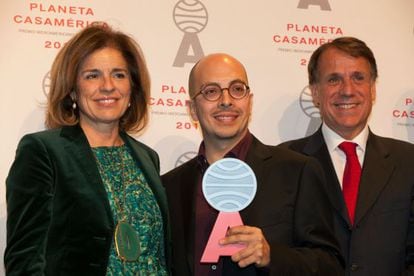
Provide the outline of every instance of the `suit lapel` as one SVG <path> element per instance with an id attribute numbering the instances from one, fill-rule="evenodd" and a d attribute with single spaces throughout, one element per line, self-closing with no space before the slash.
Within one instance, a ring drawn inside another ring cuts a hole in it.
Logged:
<path id="1" fill-rule="evenodd" d="M 348 224 L 350 223 L 348 213 L 343 197 L 342 192 L 338 178 L 325 142 L 322 134 L 321 127 L 315 134 L 310 136 L 308 140 L 303 149 L 303 153 L 307 155 L 312 156 L 319 160 L 325 173 L 326 179 L 327 180 L 326 187 L 327 193 L 332 206 L 333 206 L 336 211 Z"/>
<path id="2" fill-rule="evenodd" d="M 87 183 L 92 187 L 91 188 L 101 200 L 103 204 L 112 227 L 114 227 L 113 219 L 106 191 L 101 179 L 97 165 L 92 151 L 86 137 L 83 132 L 79 125 L 74 125 L 76 126 L 63 127 L 61 132 L 61 136 L 65 138 L 67 142 L 65 145 L 65 149 L 68 155 L 71 155 L 81 165 L 78 167 L 82 169 L 84 174 L 88 179 Z"/>
<path id="3" fill-rule="evenodd" d="M 147 182 L 151 189 L 156 199 L 161 211 L 164 218 L 168 218 L 168 212 L 167 201 L 164 189 L 161 183 L 161 180 L 159 174 L 158 166 L 143 147 L 139 147 L 136 143 L 134 143 L 132 138 L 124 133 L 121 134 L 124 141 L 129 147 L 132 151 L 133 157 L 137 162 L 139 167 L 145 175 Z M 167 227 L 169 221 L 164 219 L 164 226 Z"/>
<path id="4" fill-rule="evenodd" d="M 171 248 L 170 244 L 171 240 L 171 235 L 170 218 L 169 216 L 167 199 L 165 189 L 161 182 L 159 171 L 159 162 L 155 155 L 151 156 L 151 153 L 142 146 L 139 146 L 138 142 L 122 131 L 120 134 L 126 144 L 132 151 L 132 155 L 138 166 L 144 174 L 148 184 L 152 191 L 159 207 L 162 215 L 164 231 L 165 247 L 166 245 L 167 262 L 169 262 L 169 258 L 171 258 Z"/>
<path id="5" fill-rule="evenodd" d="M 245 162 L 249 165 L 255 174 L 257 179 L 262 176 L 266 174 L 263 172 L 264 168 L 263 163 L 270 158 L 273 158 L 270 152 L 266 150 L 266 146 L 260 142 L 257 138 L 253 136 L 253 140 L 251 145 L 247 153 Z M 249 225 L 247 214 L 243 209 L 240 213 L 242 220 L 245 225 Z M 263 184 L 259 181 L 257 181 L 257 191 L 262 190 L 261 185 Z"/>
<path id="6" fill-rule="evenodd" d="M 389 151 L 383 146 L 378 138 L 370 132 L 367 144 L 363 167 L 362 168 L 362 173 L 359 188 L 357 205 L 355 217 L 355 223 L 361 221 L 371 207 L 375 202 L 381 192 L 387 184 L 391 175 L 395 168 L 394 164 L 389 157 Z"/>
<path id="7" fill-rule="evenodd" d="M 199 169 L 197 165 L 197 159 L 195 158 L 183 165 L 183 170 L 177 179 L 177 183 L 179 191 L 182 206 L 182 220 L 184 224 L 184 236 L 187 239 L 184 241 L 186 249 L 187 254 L 186 258 L 187 264 L 191 271 L 191 275 L 195 274 L 194 273 L 194 266 L 195 258 L 194 254 L 195 242 L 195 233 L 196 203 L 197 189 L 199 178 Z M 181 210 L 170 210 L 179 212 Z M 180 177 L 185 176 L 184 179 Z"/>

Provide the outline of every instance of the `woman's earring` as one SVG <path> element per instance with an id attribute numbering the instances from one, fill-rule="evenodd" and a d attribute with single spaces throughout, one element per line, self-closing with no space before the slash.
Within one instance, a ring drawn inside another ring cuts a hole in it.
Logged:
<path id="1" fill-rule="evenodd" d="M 72 104 L 72 108 L 74 111 L 77 107 L 76 100 L 76 92 L 74 91 L 73 90 L 70 94 L 71 99 L 73 103 Z"/>
<path id="2" fill-rule="evenodd" d="M 128 107 L 132 106 L 131 105 L 130 101 L 128 104 Z"/>

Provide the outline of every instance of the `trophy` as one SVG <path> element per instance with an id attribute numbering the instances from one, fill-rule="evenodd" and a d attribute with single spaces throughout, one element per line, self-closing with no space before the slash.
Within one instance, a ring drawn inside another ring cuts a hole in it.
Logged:
<path id="1" fill-rule="evenodd" d="M 242 249 L 246 246 L 242 244 L 219 245 L 219 240 L 225 237 L 228 228 L 244 224 L 240 216 L 239 211 L 244 209 L 251 203 L 255 196 L 257 188 L 257 183 L 255 175 L 252 169 L 244 162 L 238 159 L 232 158 L 225 158 L 215 162 L 209 166 L 204 175 L 202 181 L 202 190 L 205 198 L 212 207 L 219 211 L 219 213 L 202 256 L 201 263 L 217 263 L 220 256 L 230 256 Z"/>

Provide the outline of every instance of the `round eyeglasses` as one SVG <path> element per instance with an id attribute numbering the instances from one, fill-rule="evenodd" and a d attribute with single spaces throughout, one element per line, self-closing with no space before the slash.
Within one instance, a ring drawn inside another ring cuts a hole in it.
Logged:
<path id="1" fill-rule="evenodd" d="M 215 83 L 204 85 L 206 86 L 202 87 L 200 91 L 191 98 L 194 99 L 199 95 L 202 94 L 205 99 L 209 101 L 216 101 L 220 99 L 222 97 L 224 90 L 227 90 L 230 96 L 234 99 L 241 99 L 245 97 L 250 91 L 250 88 L 245 83 L 240 81 L 235 81 L 237 82 L 233 82 L 228 86 L 230 87 L 222 88 L 217 84 Z"/>

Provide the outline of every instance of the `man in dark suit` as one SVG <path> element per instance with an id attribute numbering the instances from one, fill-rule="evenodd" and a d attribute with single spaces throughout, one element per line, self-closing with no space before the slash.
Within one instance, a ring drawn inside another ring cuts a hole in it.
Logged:
<path id="1" fill-rule="evenodd" d="M 192 119 L 199 122 L 203 136 L 198 156 L 163 176 L 162 180 L 166 188 L 169 203 L 172 228 L 173 256 L 173 271 L 175 275 L 337 275 L 343 275 L 342 259 L 338 252 L 337 242 L 333 236 L 333 222 L 325 189 L 322 170 L 315 160 L 282 148 L 264 145 L 248 131 L 248 123 L 250 118 L 253 98 L 248 85 L 247 75 L 243 66 L 238 60 L 226 54 L 212 54 L 200 60 L 192 69 L 189 80 L 189 91 L 191 99 L 190 112 Z M 246 247 L 229 257 L 220 257 L 218 263 L 202 264 L 200 260 L 217 216 L 218 212 L 209 206 L 202 193 L 201 182 L 204 173 L 208 166 L 224 157 L 231 157 L 243 160 L 251 167 L 257 177 L 257 192 L 255 198 L 248 207 L 240 212 L 244 225 L 231 227 L 220 242 L 221 245 L 243 243 Z"/>
<path id="2" fill-rule="evenodd" d="M 379 136 L 372 133 L 367 124 L 376 94 L 377 65 L 373 54 L 364 42 L 352 37 L 341 37 L 321 46 L 312 54 L 308 66 L 309 82 L 314 104 L 319 108 L 323 123 L 319 130 L 309 137 L 285 143 L 281 145 L 318 159 L 324 168 L 328 184 L 327 189 L 335 219 L 335 232 L 341 246 L 342 253 L 346 260 L 346 275 L 397 275 L 414 273 L 413 263 L 414 259 L 414 204 L 413 200 L 414 175 L 413 171 L 414 157 L 414 146 L 409 143 Z M 356 166 L 348 175 L 346 166 L 352 162 L 341 148 L 344 141 L 356 147 Z M 352 203 L 348 200 L 350 196 L 347 177 L 357 171 L 361 171 L 355 184 Z"/>

